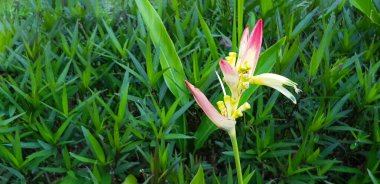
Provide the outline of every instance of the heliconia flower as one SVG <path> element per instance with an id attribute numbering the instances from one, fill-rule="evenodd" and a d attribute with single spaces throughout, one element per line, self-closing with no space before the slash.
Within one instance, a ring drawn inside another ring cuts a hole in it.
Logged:
<path id="1" fill-rule="evenodd" d="M 260 53 L 263 34 L 263 21 L 260 19 L 255 26 L 252 32 L 250 34 L 248 26 L 244 31 L 240 43 L 238 57 L 235 52 L 230 52 L 228 56 L 224 60 L 222 59 L 219 64 L 223 74 L 225 82 L 228 86 L 232 95 L 227 95 L 223 84 L 218 74 L 217 73 L 224 95 L 223 100 L 216 103 L 220 112 L 219 113 L 200 90 L 185 80 L 186 85 L 193 95 L 196 101 L 211 121 L 217 126 L 225 130 L 232 130 L 236 123 L 236 119 L 242 116 L 244 111 L 250 109 L 249 103 L 245 102 L 240 106 L 238 106 L 242 93 L 252 84 L 269 86 L 277 90 L 295 103 L 296 103 L 296 98 L 283 86 L 292 86 L 297 94 L 300 90 L 297 88 L 297 84 L 285 77 L 271 73 L 266 73 L 254 76 L 254 74 Z"/>
<path id="2" fill-rule="evenodd" d="M 203 93 L 197 88 L 187 81 L 185 81 L 187 87 L 191 92 L 196 101 L 207 116 L 216 126 L 227 131 L 233 129 L 235 126 L 236 122 L 234 119 L 230 119 L 224 116 L 218 112 Z"/>
<path id="3" fill-rule="evenodd" d="M 263 23 L 261 18 L 256 24 L 250 35 L 249 31 L 249 27 L 245 28 L 245 29 L 241 38 L 238 57 L 236 59 L 236 53 L 230 51 L 229 55 L 225 59 L 220 61 L 220 66 L 224 76 L 225 81 L 231 90 L 232 96 L 235 100 L 239 101 L 241 94 L 248 88 L 250 84 L 263 85 L 271 87 L 277 90 L 293 101 L 293 103 L 296 103 L 296 98 L 283 86 L 285 85 L 293 87 L 296 93 L 300 91 L 297 87 L 296 83 L 290 80 L 285 77 L 275 74 L 268 73 L 259 75 L 257 76 L 253 76 L 258 60 L 260 53 L 262 41 L 263 29 Z"/>

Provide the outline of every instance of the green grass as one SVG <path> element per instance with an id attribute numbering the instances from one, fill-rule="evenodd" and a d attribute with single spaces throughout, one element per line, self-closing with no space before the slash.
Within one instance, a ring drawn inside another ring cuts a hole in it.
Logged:
<path id="1" fill-rule="evenodd" d="M 262 51 L 257 69 L 258 73 L 270 72 L 283 75 L 298 83 L 303 92 L 296 96 L 298 104 L 293 104 L 273 89 L 253 86 L 241 97 L 253 106 L 237 123 L 237 136 L 244 179 L 250 183 L 379 183 L 380 175 L 380 84 L 379 80 L 380 60 L 380 5 L 379 1 L 339 0 L 292 1 L 282 0 L 230 1 L 214 0 L 199 1 L 157 0 L 116 1 L 96 0 L 58 0 L 18 1 L 6 0 L 0 3 L 0 183 L 123 183 L 180 183 L 237 183 L 232 147 L 227 134 L 217 129 L 204 114 L 184 86 L 184 78 L 201 89 L 215 105 L 222 93 L 214 71 L 220 71 L 218 62 L 232 50 L 236 50 L 243 29 L 247 26 L 252 28 L 258 19 L 264 19 L 264 33 Z"/>

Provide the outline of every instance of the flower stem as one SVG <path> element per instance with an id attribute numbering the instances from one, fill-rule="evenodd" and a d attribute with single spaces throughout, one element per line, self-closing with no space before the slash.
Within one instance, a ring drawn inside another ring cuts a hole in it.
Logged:
<path id="1" fill-rule="evenodd" d="M 230 130 L 229 129 L 228 133 L 231 139 L 232 144 L 233 148 L 234 155 L 236 167 L 238 180 L 238 184 L 243 184 L 243 179 L 241 167 L 240 163 L 240 159 L 238 147 L 237 141 L 235 128 L 234 128 Z"/>

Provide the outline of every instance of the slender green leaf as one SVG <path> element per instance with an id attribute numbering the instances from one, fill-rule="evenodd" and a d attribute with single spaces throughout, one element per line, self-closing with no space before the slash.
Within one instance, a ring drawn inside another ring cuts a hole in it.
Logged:
<path id="1" fill-rule="evenodd" d="M 82 125 L 82 131 L 86 140 L 87 144 L 89 145 L 93 153 L 101 163 L 105 163 L 105 157 L 104 152 L 101 146 L 94 136 L 84 127 Z"/>
<path id="2" fill-rule="evenodd" d="M 8 119 L 4 120 L 0 120 L 0 126 L 4 126 L 9 124 L 10 123 L 24 114 L 26 113 L 22 113 L 20 114 L 19 114 Z"/>
<path id="3" fill-rule="evenodd" d="M 169 35 L 164 26 L 160 17 L 154 9 L 148 0 L 135 0 L 139 11 L 141 14 L 148 28 L 149 33 L 152 40 L 155 46 L 160 52 L 160 61 L 162 69 L 171 68 L 166 72 L 164 74 L 164 78 L 169 90 L 173 93 L 175 97 L 180 98 L 183 103 L 187 103 L 188 99 L 183 93 L 183 91 L 186 91 L 184 80 L 185 80 L 185 75 L 181 61 L 176 51 L 173 43 Z"/>
<path id="4" fill-rule="evenodd" d="M 71 152 L 69 154 L 74 158 L 78 160 L 79 161 L 83 162 L 84 163 L 96 164 L 97 162 L 96 160 L 81 156 Z"/>
<path id="5" fill-rule="evenodd" d="M 335 23 L 335 17 L 336 16 L 332 15 L 326 28 L 325 29 L 322 39 L 320 43 L 319 47 L 316 52 L 313 52 L 313 53 L 310 64 L 310 71 L 309 76 L 311 77 L 315 76 L 318 70 L 319 66 L 321 62 L 324 57 L 326 50 L 328 50 L 328 46 L 330 45 L 331 40 L 333 36 L 333 27 Z"/>
<path id="6" fill-rule="evenodd" d="M 371 21 L 379 26 L 380 26 L 380 13 L 379 13 L 374 5 L 373 0 L 350 0 L 350 3 L 355 7 L 358 9 L 368 17 Z"/>
<path id="7" fill-rule="evenodd" d="M 196 8 L 198 15 L 200 23 L 204 33 L 210 50 L 213 57 L 213 60 L 217 61 L 219 59 L 218 50 L 217 52 L 217 47 L 213 38 L 210 30 L 201 13 L 198 8 L 197 6 Z"/>
<path id="8" fill-rule="evenodd" d="M 205 184 L 204 175 L 202 165 L 200 165 L 196 175 L 194 177 L 190 183 L 191 184 Z"/>

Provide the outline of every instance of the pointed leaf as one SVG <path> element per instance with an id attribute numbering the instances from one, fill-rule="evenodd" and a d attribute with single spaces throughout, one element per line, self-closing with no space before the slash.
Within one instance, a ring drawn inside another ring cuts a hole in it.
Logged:
<path id="1" fill-rule="evenodd" d="M 183 82 L 185 79 L 185 75 L 182 64 L 171 39 L 160 17 L 155 10 L 148 0 L 135 0 L 139 11 L 141 14 L 145 22 L 149 32 L 152 40 L 155 47 L 159 49 L 160 53 L 160 63 L 162 69 L 171 68 L 166 72 L 164 74 L 164 79 L 169 89 L 174 95 L 177 98 L 181 98 L 182 102 L 185 103 L 189 100 L 183 94 L 186 88 Z"/>

